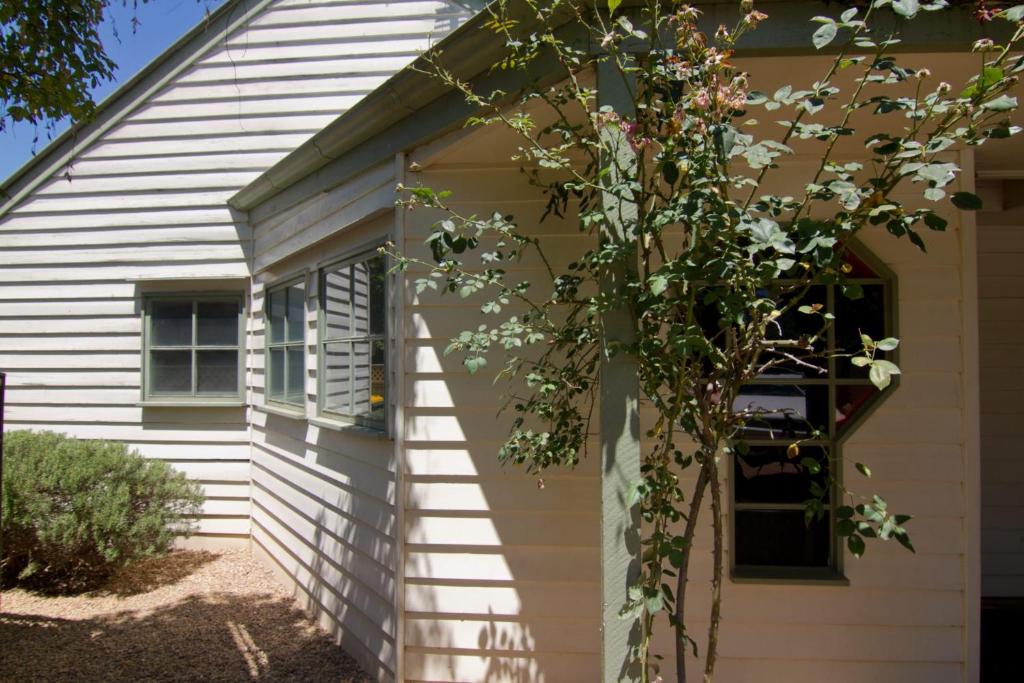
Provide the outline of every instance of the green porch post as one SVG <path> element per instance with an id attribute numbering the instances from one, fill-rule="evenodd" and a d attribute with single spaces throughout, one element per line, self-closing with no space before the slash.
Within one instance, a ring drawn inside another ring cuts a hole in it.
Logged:
<path id="1" fill-rule="evenodd" d="M 640 572 L 639 505 L 627 502 L 630 484 L 640 478 L 640 431 L 638 407 L 639 389 L 635 361 L 624 355 L 608 356 L 609 343 L 630 343 L 634 336 L 630 310 L 620 309 L 603 314 L 603 349 L 600 370 L 601 508 L 602 646 L 602 680 L 606 683 L 640 680 L 639 667 L 629 667 L 630 649 L 640 643 L 640 625 L 637 619 L 622 619 L 618 614 L 627 601 L 627 587 L 636 582 Z M 633 100 L 628 85 L 613 64 L 602 62 L 598 67 L 598 106 L 609 106 L 620 114 L 633 114 Z M 606 192 L 603 199 L 607 228 L 601 239 L 620 241 L 627 239 L 626 226 L 637 218 L 636 205 Z M 616 171 L 609 176 L 614 183 L 619 170 L 635 163 L 635 157 L 622 132 L 606 129 L 610 161 L 614 158 Z M 620 292 L 625 275 L 636 268 L 635 261 L 609 265 L 602 278 L 601 290 L 608 293 Z"/>

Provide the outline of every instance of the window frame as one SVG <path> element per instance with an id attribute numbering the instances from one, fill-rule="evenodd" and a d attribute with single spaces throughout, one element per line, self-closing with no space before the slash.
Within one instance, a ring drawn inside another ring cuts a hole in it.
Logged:
<path id="1" fill-rule="evenodd" d="M 307 308 L 309 296 L 309 285 L 308 270 L 274 282 L 265 287 L 263 303 L 264 329 L 264 405 L 289 411 L 304 412 L 308 397 L 306 382 L 308 375 L 308 323 Z M 303 294 L 302 338 L 299 342 L 287 341 L 277 343 L 271 342 L 271 329 L 270 300 L 273 293 L 282 290 L 286 291 L 285 314 L 285 325 L 287 330 L 288 290 L 296 284 L 302 284 Z M 284 387 L 288 387 L 288 376 L 287 349 L 297 346 L 303 350 L 302 388 L 302 398 L 297 403 L 270 397 L 270 383 L 272 360 L 272 349 L 279 348 L 285 351 L 284 373 Z"/>
<path id="2" fill-rule="evenodd" d="M 803 504 L 736 503 L 736 476 L 735 453 L 728 458 L 729 534 L 730 576 L 735 583 L 805 583 L 849 585 L 844 571 L 845 559 L 844 546 L 837 535 L 834 509 L 838 507 L 844 468 L 843 445 L 899 385 L 900 375 L 894 375 L 890 385 L 873 396 L 846 421 L 841 432 L 836 429 L 837 389 L 843 386 L 874 386 L 868 378 L 838 377 L 837 358 L 829 356 L 828 373 L 824 379 L 814 378 L 793 379 L 783 382 L 776 379 L 753 380 L 752 385 L 786 386 L 825 386 L 828 390 L 828 439 L 803 441 L 806 446 L 819 446 L 828 450 L 831 468 L 835 469 L 827 507 L 829 534 L 829 562 L 827 566 L 817 567 L 777 565 L 737 565 L 736 512 L 745 509 L 803 509 Z M 897 275 L 857 239 L 848 241 L 848 251 L 875 272 L 875 277 L 848 277 L 846 282 L 864 285 L 881 285 L 883 289 L 883 337 L 898 336 L 898 322 L 899 292 Z M 826 311 L 835 311 L 838 283 L 821 285 L 826 288 Z M 834 353 L 836 346 L 836 324 L 831 324 L 828 331 L 827 348 Z M 743 439 L 752 445 L 769 445 L 770 439 Z M 898 365 L 900 352 L 899 348 L 885 355 Z M 785 446 L 788 442 L 775 441 L 773 445 Z"/>
<path id="3" fill-rule="evenodd" d="M 227 290 L 208 292 L 153 292 L 143 294 L 141 303 L 142 323 L 140 404 L 144 406 L 245 406 L 246 365 L 245 361 L 246 343 L 247 298 L 244 292 Z M 187 346 L 169 347 L 153 346 L 152 341 L 152 304 L 159 301 L 191 302 L 191 344 Z M 197 393 L 198 371 L 195 352 L 205 350 L 237 350 L 237 385 L 234 393 L 202 394 Z M 188 350 L 192 354 L 191 369 L 191 390 L 189 394 L 152 393 L 151 382 L 152 377 L 151 354 L 153 350 Z M 197 315 L 199 302 L 229 302 L 238 303 L 236 337 L 237 345 L 197 345 Z"/>
<path id="4" fill-rule="evenodd" d="M 360 428 L 379 436 L 390 436 L 392 416 L 391 401 L 392 386 L 391 375 L 392 366 L 391 347 L 392 324 L 391 319 L 391 304 L 392 288 L 387 268 L 389 258 L 378 251 L 384 243 L 381 239 L 348 252 L 344 255 L 321 262 L 317 268 L 317 338 L 316 343 L 317 373 L 316 418 L 312 421 L 321 425 Z M 374 420 L 362 415 L 349 415 L 325 408 L 326 384 L 326 353 L 325 348 L 328 343 L 362 340 L 371 342 L 380 340 L 384 343 L 385 371 L 384 411 L 382 420 Z M 382 334 L 325 339 L 326 321 L 326 279 L 328 274 L 360 262 L 365 262 L 375 258 L 382 258 L 385 264 L 384 291 L 384 330 Z"/>

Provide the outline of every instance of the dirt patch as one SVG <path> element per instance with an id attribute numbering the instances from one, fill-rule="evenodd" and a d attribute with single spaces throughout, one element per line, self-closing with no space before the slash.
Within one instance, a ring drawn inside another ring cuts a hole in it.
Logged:
<path id="1" fill-rule="evenodd" d="M 4 591 L 0 616 L 0 681 L 67 681 L 329 681 L 339 683 L 363 683 L 370 680 L 349 657 L 296 607 L 288 592 L 244 551 L 217 553 L 178 550 L 165 557 L 140 563 L 117 575 L 100 590 L 74 596 L 45 596 L 20 590 Z"/>

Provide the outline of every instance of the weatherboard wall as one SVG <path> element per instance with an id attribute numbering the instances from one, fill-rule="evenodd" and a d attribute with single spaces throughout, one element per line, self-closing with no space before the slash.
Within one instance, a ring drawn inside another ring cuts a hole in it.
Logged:
<path id="1" fill-rule="evenodd" d="M 351 255 L 392 238 L 395 208 L 393 165 L 388 164 L 253 226 L 256 264 L 264 264 L 254 275 L 251 393 L 254 409 L 252 413 L 252 537 L 254 548 L 274 566 L 302 603 L 370 673 L 385 680 L 394 678 L 396 662 L 396 575 L 397 557 L 396 470 L 393 443 L 388 434 L 317 419 L 317 335 L 318 269 L 324 262 Z M 305 392 L 302 404 L 294 407 L 268 402 L 265 393 L 265 310 L 267 289 L 297 279 L 305 283 Z"/>
<path id="2" fill-rule="evenodd" d="M 205 484 L 208 498 L 199 532 L 214 537 L 244 537 L 249 531 L 249 428 L 246 408 L 144 408 L 140 406 L 141 295 L 149 291 L 248 290 L 254 238 L 243 216 L 227 207 L 228 198 L 332 120 L 462 20 L 466 11 L 448 2 L 429 0 L 359 1 L 243 0 L 230 7 L 231 19 L 254 15 L 226 36 L 203 32 L 160 65 L 144 86 L 160 74 L 177 72 L 90 143 L 88 126 L 77 136 L 82 145 L 66 168 L 62 166 L 0 218 L 0 367 L 9 373 L 5 429 L 54 429 L 79 437 L 119 439 L 139 448 L 144 455 L 168 461 Z M 141 85 L 122 95 L 103 116 L 142 96 Z"/>
<path id="3" fill-rule="evenodd" d="M 590 681 L 600 679 L 599 477 L 596 447 L 575 472 L 548 471 L 542 484 L 517 468 L 500 466 L 497 455 L 511 416 L 501 413 L 503 383 L 492 384 L 501 357 L 473 376 L 444 351 L 451 337 L 482 322 L 478 306 L 484 299 L 414 292 L 415 271 L 406 286 L 404 438 L 403 449 L 405 678 L 410 681 Z M 718 678 L 730 681 L 972 681 L 968 666 L 970 557 L 965 529 L 970 525 L 968 462 L 975 457 L 965 428 L 971 377 L 964 376 L 964 321 L 974 303 L 964 299 L 960 219 L 954 210 L 946 233 L 928 233 L 928 255 L 875 227 L 862 236 L 864 244 L 898 276 L 898 319 L 903 375 L 900 385 L 846 442 L 844 477 L 855 492 L 882 494 L 894 509 L 909 512 L 916 555 L 893 543 L 872 543 L 864 559 L 845 555 L 846 584 L 741 582 L 726 579 Z M 407 175 L 405 182 L 453 191 L 449 203 L 464 213 L 513 213 L 527 233 L 541 235 L 555 264 L 565 264 L 581 245 L 573 220 L 539 222 L 545 200 L 528 187 L 517 166 L 506 162 L 516 143 L 490 130 L 455 136 L 449 149 L 427 153 L 422 172 Z M 697 534 L 687 621 L 702 648 L 705 640 L 711 562 L 709 528 Z M 796 193 L 801 178 L 814 172 L 819 157 L 799 154 L 769 180 L 768 190 Z M 407 217 L 405 252 L 430 259 L 423 241 L 437 215 L 413 210 Z M 654 650 L 665 657 L 663 675 L 674 677 L 671 637 L 662 624 Z M 512 267 L 517 276 L 544 277 L 534 258 Z M 869 481 L 857 474 L 853 462 L 866 462 L 875 473 Z M 769 66 L 780 74 L 795 67 L 784 63 Z M 652 414 L 644 407 L 642 421 L 649 425 Z M 692 660 L 691 680 L 702 674 Z M 899 197 L 917 203 L 909 189 Z"/>

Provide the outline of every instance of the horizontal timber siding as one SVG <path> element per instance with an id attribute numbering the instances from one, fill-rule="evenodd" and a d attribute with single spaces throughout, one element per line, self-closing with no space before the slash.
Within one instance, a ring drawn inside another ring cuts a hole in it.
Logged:
<path id="1" fill-rule="evenodd" d="M 396 476 L 393 442 L 382 434 L 313 425 L 307 418 L 316 415 L 317 367 L 317 265 L 390 238 L 395 200 L 393 170 L 390 164 L 253 226 L 257 270 L 254 280 L 253 363 L 251 376 L 253 461 L 252 465 L 253 541 L 294 587 L 300 600 L 369 672 L 385 681 L 394 677 L 397 657 L 396 568 L 397 559 Z M 265 322 L 266 290 L 277 282 L 293 282 L 297 276 L 306 282 L 305 333 L 306 351 L 305 400 L 295 417 L 265 412 Z"/>
<path id="2" fill-rule="evenodd" d="M 185 69 L 132 110 L 104 134 L 76 153 L 66 172 L 49 177 L 0 220 L 0 368 L 9 373 L 6 429 L 55 429 L 77 437 L 124 440 L 150 457 L 166 460 L 205 484 L 208 500 L 199 528 L 200 535 L 246 537 L 250 530 L 250 420 L 247 409 L 140 408 L 140 298 L 151 286 L 137 279 L 184 280 L 157 286 L 187 291 L 211 287 L 244 287 L 251 272 L 253 236 L 243 216 L 226 205 L 229 198 L 464 20 L 465 10 L 442 0 L 337 0 L 316 2 L 273 1 L 241 27 L 195 58 L 191 46 L 182 49 L 166 69 L 185 62 Z M 257 449 L 254 467 L 270 467 L 270 455 Z M 240 16 L 258 3 L 246 0 L 234 10 Z"/>
<path id="3" fill-rule="evenodd" d="M 444 357 L 449 338 L 478 324 L 480 299 L 449 299 L 428 291 L 418 295 L 406 286 L 404 491 L 405 519 L 405 672 L 412 681 L 591 681 L 600 679 L 599 476 L 596 445 L 575 473 L 549 472 L 542 488 L 518 470 L 499 466 L 496 454 L 507 432 L 510 416 L 498 414 L 502 386 L 491 383 L 498 358 L 483 372 L 470 376 L 456 355 Z M 928 233 L 928 255 L 878 229 L 868 230 L 861 241 L 898 275 L 902 379 L 900 386 L 843 446 L 847 483 L 857 491 L 882 494 L 894 509 L 915 515 L 909 527 L 918 552 L 914 555 L 893 544 L 873 543 L 863 560 L 846 556 L 845 573 L 850 585 L 775 585 L 726 581 L 718 677 L 726 681 L 950 682 L 963 680 L 965 619 L 964 467 L 961 268 L 958 216 L 953 214 L 946 233 Z M 500 165 L 512 143 L 488 129 L 456 143 L 405 184 L 453 191 L 451 202 L 464 213 L 512 213 L 526 232 L 540 235 L 554 264 L 567 263 L 580 239 L 573 221 L 538 221 L 545 202 L 526 187 L 518 170 Z M 687 623 L 704 650 L 711 565 L 709 528 L 696 536 Z M 435 215 L 415 211 L 408 215 L 405 252 L 430 259 L 423 244 Z M 772 191 L 796 191 L 800 176 L 817 168 L 816 158 L 803 158 L 774 176 Z M 674 678 L 672 636 L 663 629 L 656 634 L 654 650 L 665 657 L 663 675 Z M 541 270 L 528 256 L 514 268 L 516 276 L 540 278 Z M 875 475 L 867 482 L 853 469 L 853 462 L 868 463 Z M 695 680 L 701 675 L 694 660 L 688 674 Z M 645 406 L 640 418 L 648 424 L 652 414 Z"/>

